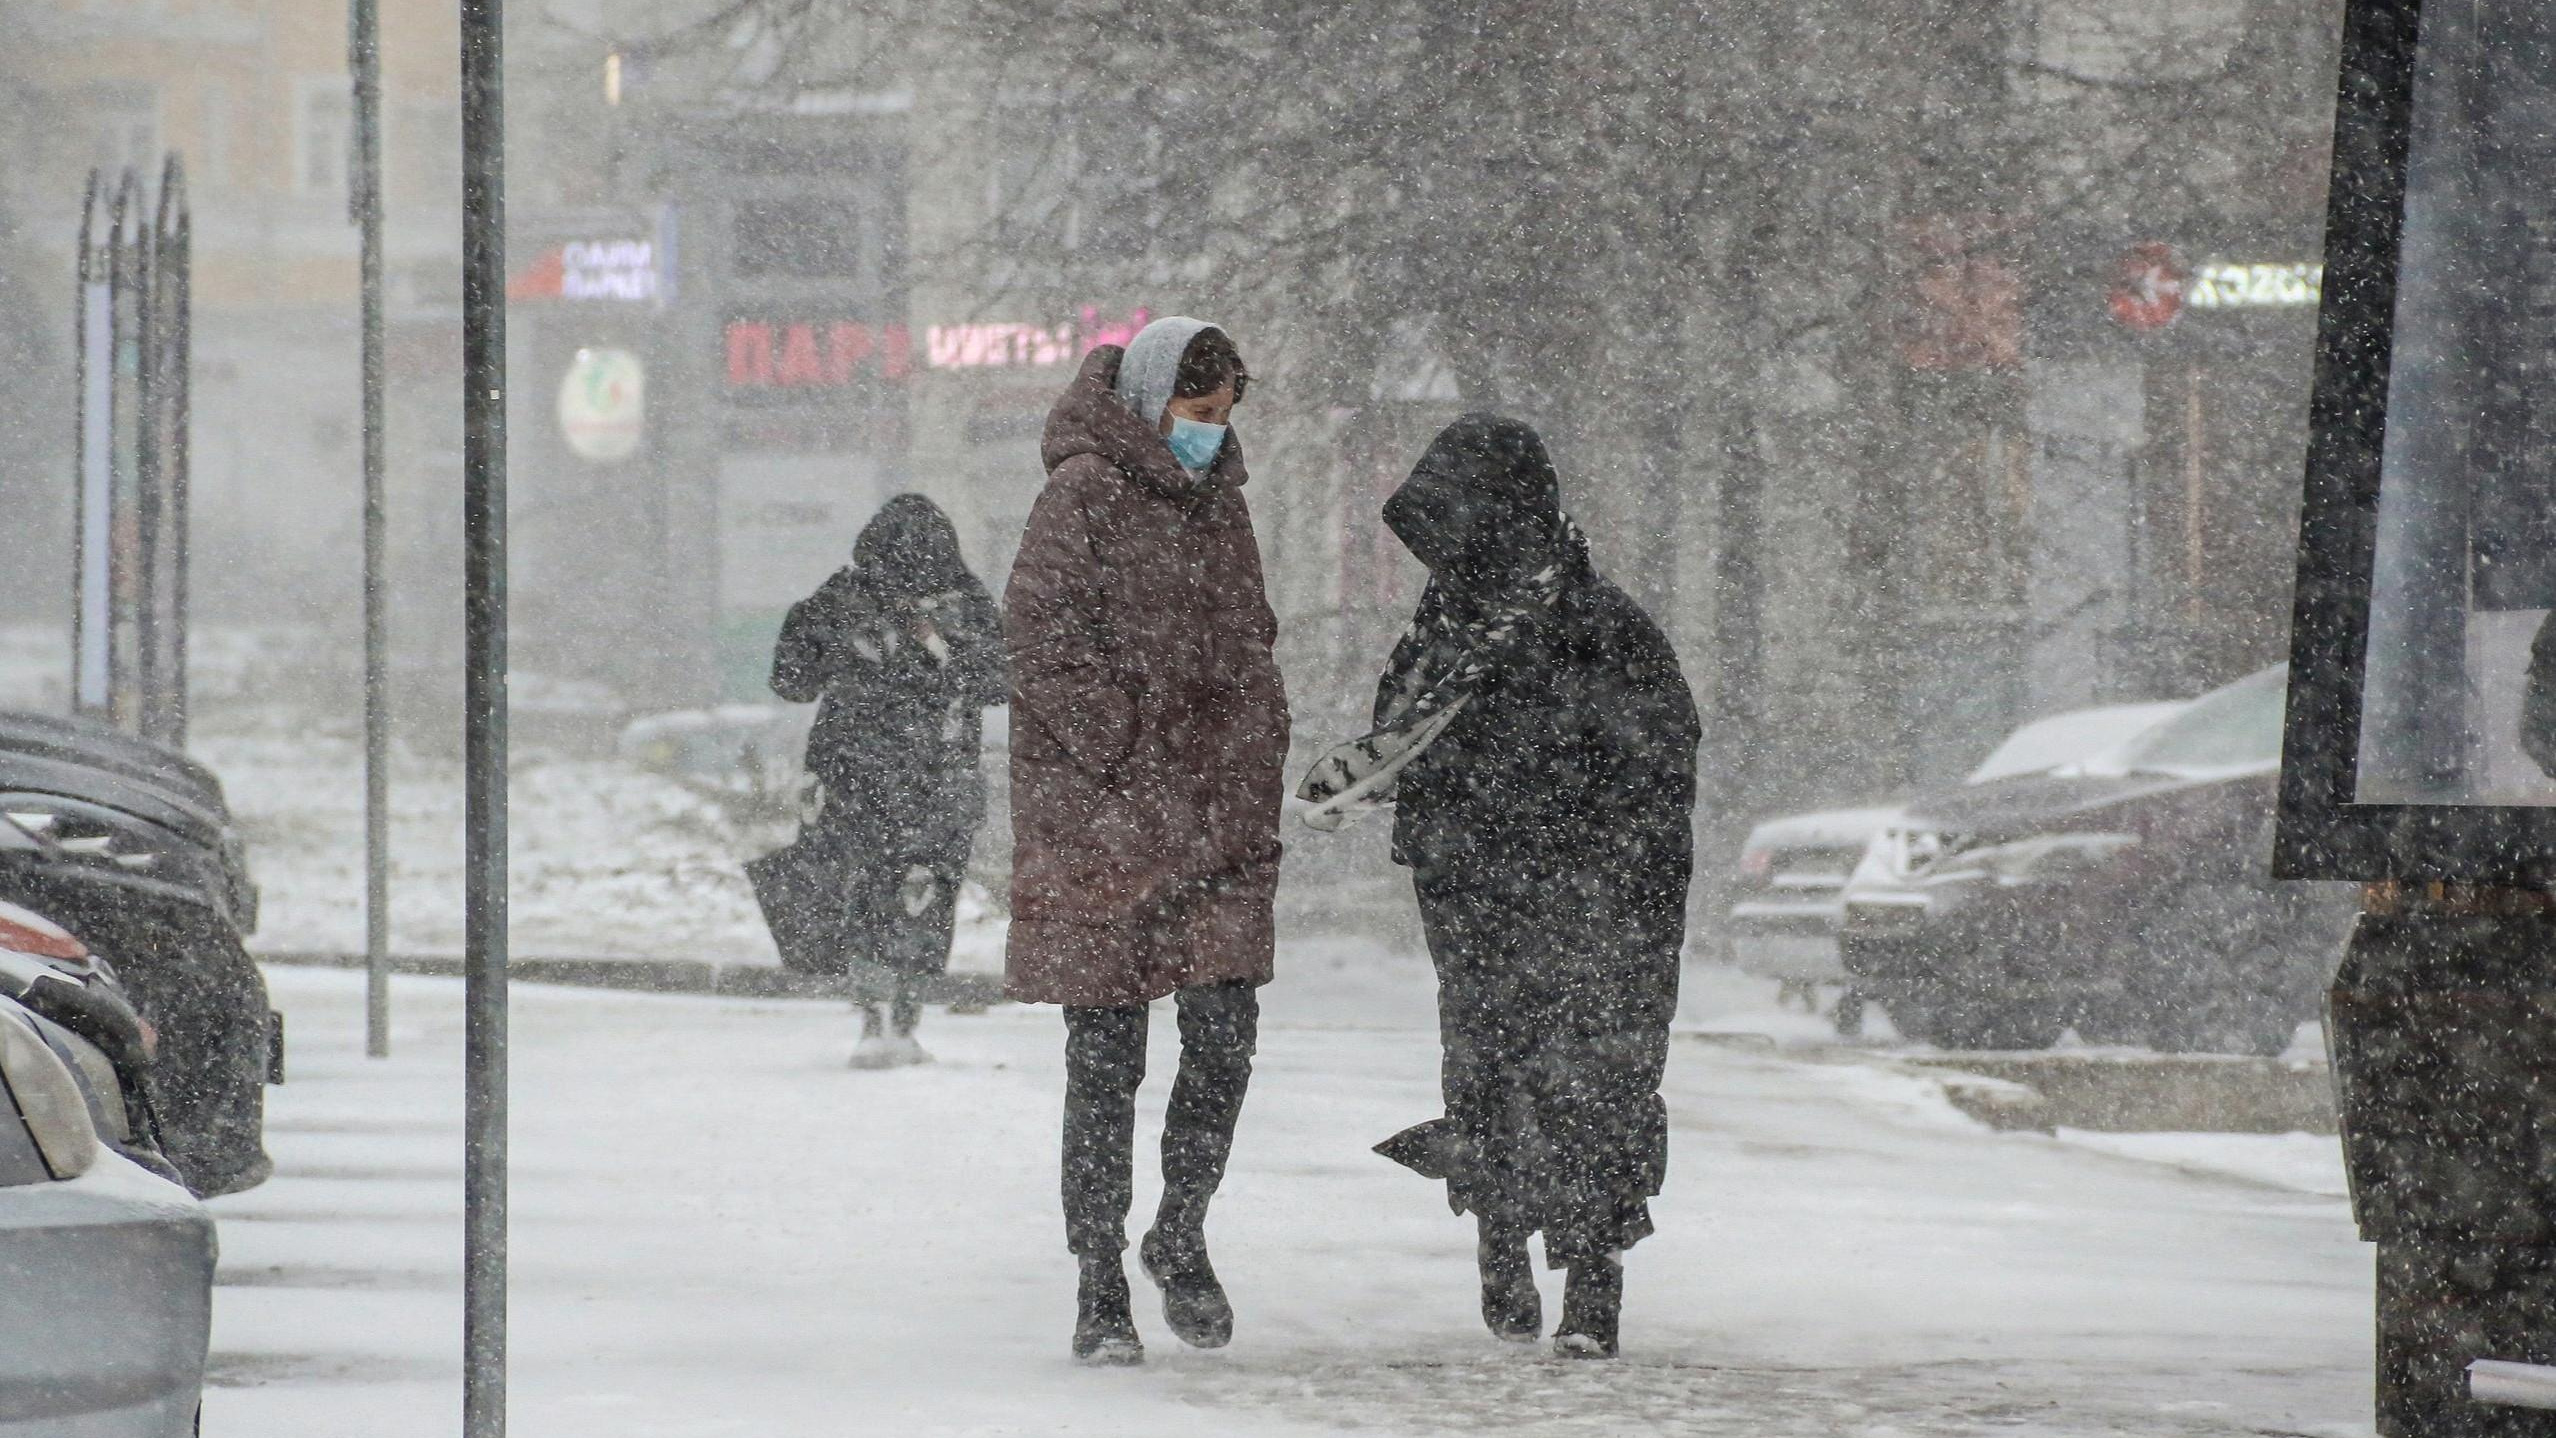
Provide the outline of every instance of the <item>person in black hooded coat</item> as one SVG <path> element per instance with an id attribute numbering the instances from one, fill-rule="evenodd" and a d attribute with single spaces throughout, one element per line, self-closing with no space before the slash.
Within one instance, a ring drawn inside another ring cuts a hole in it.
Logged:
<path id="1" fill-rule="evenodd" d="M 787 853 L 794 861 L 755 875 L 785 954 L 800 968 L 841 975 L 866 962 L 895 976 L 888 1022 L 869 1004 L 855 1066 L 878 1067 L 924 1060 L 912 1034 L 919 1016 L 918 983 L 946 969 L 956 900 L 973 837 L 986 812 L 979 758 L 983 707 L 1007 702 L 1008 684 L 997 612 L 989 593 L 963 562 L 953 524 L 921 494 L 888 500 L 856 540 L 852 563 L 790 609 L 776 645 L 770 686 L 785 701 L 820 703 L 805 761 L 816 788 L 816 814 Z"/>
<path id="2" fill-rule="evenodd" d="M 1660 1091 L 1676 997 L 1691 859 L 1699 714 L 1665 635 L 1625 594 L 1593 570 L 1585 541 L 1560 507 L 1558 478 L 1536 432 L 1517 421 L 1477 413 L 1446 428 L 1383 509 L 1386 524 L 1431 573 L 1417 614 L 1380 684 L 1373 734 L 1327 755 L 1299 793 L 1318 807 L 1309 821 L 1329 828 L 1343 803 L 1394 803 L 1394 859 L 1410 867 L 1440 991 L 1444 1118 L 1399 1135 L 1379 1149 L 1447 1183 L 1452 1208 L 1478 1216 L 1485 1321 L 1502 1338 L 1530 1341 L 1543 1326 L 1526 1240 L 1541 1231 L 1548 1264 L 1569 1270 L 1557 1350 L 1578 1357 L 1616 1352 L 1622 1252 L 1652 1230 L 1646 1200 L 1662 1188 L 1667 1123 Z"/>

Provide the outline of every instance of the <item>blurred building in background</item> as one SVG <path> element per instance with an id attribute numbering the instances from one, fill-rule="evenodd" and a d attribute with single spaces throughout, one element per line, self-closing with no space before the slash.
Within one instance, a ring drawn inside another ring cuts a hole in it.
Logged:
<path id="1" fill-rule="evenodd" d="M 182 158 L 194 209 L 196 595 L 208 618 L 351 626 L 358 586 L 357 244 L 347 208 L 351 106 L 342 0 L 187 0 L 145 5 L 46 0 L 12 8 L 11 156 L 4 197 L 25 257 L 12 283 L 41 296 L 62 381 L 54 403 L 68 405 L 74 252 L 85 173 L 136 168 L 156 190 L 163 155 Z M 393 479 L 403 521 L 458 482 L 458 432 L 451 401 L 458 378 L 458 107 L 455 21 L 450 7 L 427 0 L 384 0 L 388 300 L 394 426 Z M 47 432 L 7 482 L 68 530 L 68 449 Z M 67 543 L 38 546 L 68 571 Z M 402 535 L 413 542 L 428 531 L 403 522 Z"/>
<path id="2" fill-rule="evenodd" d="M 1266 0 L 1193 35 L 1175 74 L 1144 11 L 1087 0 L 880 1 L 859 7 L 568 0 L 509 18 L 517 666 L 643 710 L 758 695 L 769 634 L 889 493 L 920 488 L 957 517 L 971 560 L 998 586 L 1037 487 L 1040 421 L 1084 350 L 1170 312 L 1229 321 L 1260 379 L 1239 417 L 1302 730 L 1348 729 L 1419 585 L 1375 511 L 1437 425 L 1470 407 L 1516 411 L 1546 430 L 1604 565 L 1668 625 L 1713 713 L 1708 812 L 1734 812 L 1939 778 L 2025 718 L 2096 702 L 2188 694 L 2280 657 L 2314 311 L 2335 0 L 1924 0 L 1892 18 L 1849 0 L 1732 9 L 1699 29 L 1689 6 L 1629 0 L 1600 28 L 1581 10 L 1510 3 L 1492 26 L 1413 0 L 1343 10 Z M 346 77 L 338 0 L 50 1 L 6 74 L 23 143 L 4 195 L 33 272 L 4 277 L 63 314 L 81 172 L 179 150 L 197 185 L 200 571 L 211 618 L 308 618 L 351 652 L 355 547 L 354 233 L 345 220 Z M 431 691 L 457 648 L 455 109 L 450 7 L 385 0 L 394 364 L 393 527 L 401 665 Z"/>

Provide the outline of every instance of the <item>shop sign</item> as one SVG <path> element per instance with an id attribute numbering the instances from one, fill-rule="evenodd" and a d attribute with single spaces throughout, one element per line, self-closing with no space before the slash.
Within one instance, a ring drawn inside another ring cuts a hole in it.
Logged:
<path id="1" fill-rule="evenodd" d="M 889 380 L 902 380 L 910 370 L 910 333 L 901 325 L 876 326 L 855 321 L 789 322 L 739 320 L 729 323 L 726 333 L 727 382 L 732 389 L 830 389 L 846 387 L 867 370 Z"/>
<path id="2" fill-rule="evenodd" d="M 611 300 L 629 302 L 650 302 L 658 298 L 660 288 L 655 243 L 645 238 L 570 242 L 562 246 L 562 297 L 573 300 Z"/>
<path id="3" fill-rule="evenodd" d="M 1104 322 L 1096 306 L 1082 309 L 1078 322 L 1044 325 L 1024 323 L 980 323 L 930 326 L 925 333 L 925 365 L 933 370 L 1016 367 L 1050 367 L 1075 362 L 1097 346 L 1128 343 L 1147 321 L 1149 312 L 1139 309 L 1123 321 Z"/>
<path id="4" fill-rule="evenodd" d="M 2151 242 L 2134 246 L 2121 257 L 2107 302 L 2108 313 L 2120 324 L 2135 331 L 2150 332 L 2165 328 L 2179 318 L 2186 304 L 2189 278 L 2171 246 Z"/>
<path id="5" fill-rule="evenodd" d="M 657 242 L 643 238 L 602 238 L 569 241 L 542 251 L 526 269 L 516 274 L 508 283 L 508 299 L 517 301 L 550 299 L 627 303 L 655 303 L 665 295 Z"/>
<path id="6" fill-rule="evenodd" d="M 557 419 L 570 450 L 584 460 L 601 463 L 620 462 L 636 454 L 644 435 L 645 375 L 640 361 L 627 351 L 613 348 L 580 348 L 560 386 Z"/>
<path id="7" fill-rule="evenodd" d="M 2201 310 L 2314 308 L 2320 301 L 2324 268 L 2321 263 L 2211 263 L 2200 266 L 2186 295 L 2190 307 Z"/>

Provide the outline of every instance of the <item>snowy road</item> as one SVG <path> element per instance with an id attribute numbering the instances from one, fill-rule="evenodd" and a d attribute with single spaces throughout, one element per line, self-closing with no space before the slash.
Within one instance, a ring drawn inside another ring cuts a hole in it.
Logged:
<path id="1" fill-rule="evenodd" d="M 515 1026 L 514 1430 L 527 1435 L 1213 1435 L 1403 1433 L 1840 1435 L 2367 1434 L 2368 1262 L 2339 1200 L 1977 1127 L 1919 1077 L 1690 1036 L 1671 1065 L 1674 1165 L 1657 1235 L 1632 1256 L 1625 1363 L 1577 1366 L 1493 1345 L 1474 1318 L 1469 1233 L 1428 1186 L 1366 1152 L 1367 1144 L 1436 1110 L 1425 982 L 1406 960 L 1340 961 L 1284 966 L 1270 999 L 1259 1074 L 1212 1236 L 1240 1315 L 1235 1346 L 1217 1355 L 1181 1351 L 1139 1292 L 1153 1363 L 1133 1373 L 1081 1372 L 1063 1356 L 1073 1297 L 1053 1191 L 1059 1028 L 1053 1012 L 1012 1009 L 926 1025 L 939 1066 L 882 1075 L 843 1071 L 849 1024 L 833 1007 L 518 989 Z M 211 1438 L 400 1438 L 456 1432 L 459 989 L 446 981 L 402 981 L 395 1060 L 362 1059 L 358 977 L 277 969 L 271 979 L 292 1024 L 295 1082 L 273 1095 L 274 1183 L 222 1203 L 224 1255 Z M 1156 1072 L 1169 1073 L 1169 1022 L 1157 1023 Z"/>

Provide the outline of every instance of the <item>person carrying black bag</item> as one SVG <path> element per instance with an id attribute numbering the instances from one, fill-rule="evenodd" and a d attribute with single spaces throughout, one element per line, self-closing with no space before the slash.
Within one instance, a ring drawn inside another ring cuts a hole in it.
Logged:
<path id="1" fill-rule="evenodd" d="M 747 866 L 787 967 L 833 977 L 884 969 L 894 982 L 888 1012 L 869 1001 L 853 1068 L 886 1068 L 929 1061 L 915 1037 L 921 982 L 946 970 L 958 891 L 986 802 L 979 761 L 984 707 L 1008 701 L 1008 680 L 997 612 L 987 589 L 965 566 L 951 520 L 924 496 L 906 493 L 888 501 L 856 540 L 852 562 L 789 611 L 776 644 L 770 687 L 784 700 L 820 704 L 805 763 L 814 784 L 814 811 L 792 844 Z"/>

